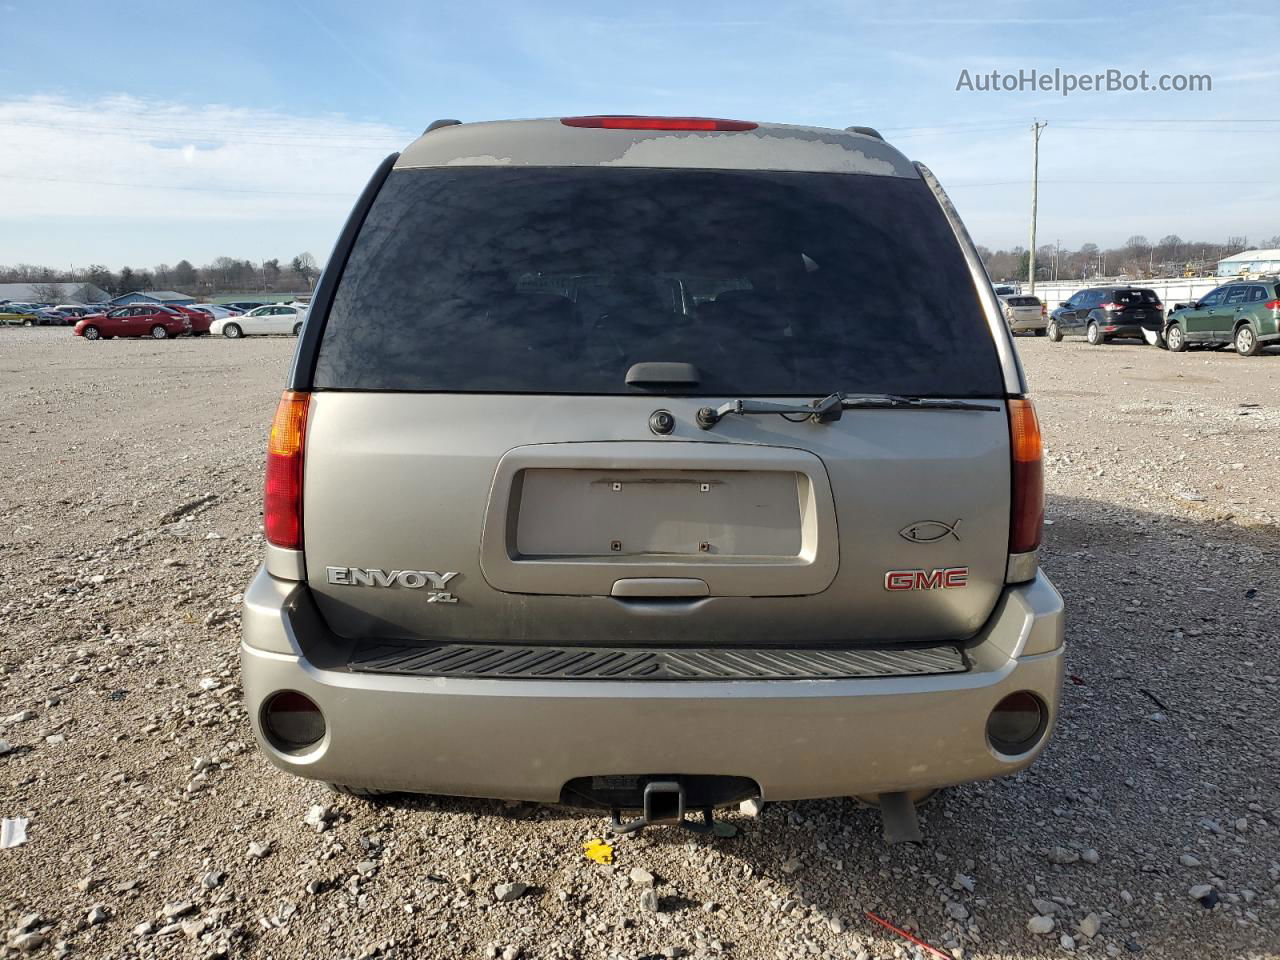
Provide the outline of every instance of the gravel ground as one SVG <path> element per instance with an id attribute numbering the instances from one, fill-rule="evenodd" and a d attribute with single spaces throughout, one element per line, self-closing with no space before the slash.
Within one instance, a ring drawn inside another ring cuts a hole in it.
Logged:
<path id="1" fill-rule="evenodd" d="M 236 657 L 239 595 L 261 555 L 259 499 L 265 432 L 294 344 L 288 340 L 81 343 L 63 330 L 0 330 L 0 740 L 0 816 L 29 818 L 27 843 L 0 852 L 0 955 L 115 957 L 569 957 L 885 958 L 923 955 L 864 916 L 870 909 L 950 955 L 968 957 L 1280 958 L 1280 667 L 1276 663 L 1280 529 L 1280 357 L 1164 353 L 1147 347 L 1019 340 L 1047 433 L 1049 504 L 1045 566 L 1069 602 L 1069 677 L 1057 736 L 1041 761 L 1019 778 L 952 789 L 926 809 L 924 847 L 884 847 L 877 816 L 845 799 L 768 805 L 759 817 L 729 816 L 737 836 L 703 839 L 665 829 L 617 842 L 612 866 L 588 861 L 581 844 L 604 834 L 602 817 L 569 809 L 438 798 L 366 803 L 278 773 L 256 754 L 240 699 Z"/>

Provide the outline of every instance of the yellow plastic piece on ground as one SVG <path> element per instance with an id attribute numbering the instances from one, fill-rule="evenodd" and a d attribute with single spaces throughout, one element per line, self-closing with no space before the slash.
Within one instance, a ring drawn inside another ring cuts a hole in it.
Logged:
<path id="1" fill-rule="evenodd" d="M 586 857 L 598 863 L 610 865 L 613 861 L 613 846 L 609 845 L 598 839 L 593 839 L 583 844 L 583 850 Z"/>

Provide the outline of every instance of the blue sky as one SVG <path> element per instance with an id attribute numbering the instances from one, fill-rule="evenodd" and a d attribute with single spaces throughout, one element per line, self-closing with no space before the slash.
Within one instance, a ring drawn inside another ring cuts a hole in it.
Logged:
<path id="1" fill-rule="evenodd" d="M 353 198 L 377 162 L 439 116 L 471 120 L 600 112 L 708 115 L 836 126 L 868 124 L 940 175 L 978 242 L 997 248 L 1026 243 L 1032 118 L 1050 121 L 1041 141 L 1040 242 L 1119 244 L 1131 235 L 1264 239 L 1280 233 L 1280 187 L 1275 160 L 1280 146 L 1280 73 L 1274 55 L 1280 12 L 1235 16 L 1209 5 L 1076 2 L 1070 7 L 997 0 L 983 4 L 941 2 L 533 3 L 499 0 L 435 3 L 305 1 L 199 3 L 0 0 L 0 26 L 7 52 L 0 79 L 0 263 L 152 265 L 224 255 L 257 259 L 310 251 L 323 261 Z M 1210 73 L 1213 90 L 1201 93 L 957 92 L 959 74 L 1036 70 Z"/>

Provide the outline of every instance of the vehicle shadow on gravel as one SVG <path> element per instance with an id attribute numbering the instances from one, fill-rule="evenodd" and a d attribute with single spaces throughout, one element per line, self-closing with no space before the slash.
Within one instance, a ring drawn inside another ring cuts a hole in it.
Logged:
<path id="1" fill-rule="evenodd" d="M 1053 741 L 1036 764 L 1018 777 L 950 788 L 921 809 L 924 845 L 885 846 L 877 813 L 844 799 L 773 805 L 722 851 L 773 882 L 778 894 L 847 923 L 869 909 L 941 946 L 989 951 L 992 942 L 1058 953 L 1063 933 L 1078 947 L 1149 956 L 1235 956 L 1238 951 L 1273 949 L 1280 938 L 1274 895 L 1280 888 L 1280 668 L 1275 661 L 1275 624 L 1280 618 L 1280 587 L 1276 586 L 1280 531 L 1132 510 L 1109 501 L 1050 496 L 1042 562 L 1066 601 L 1068 653 L 1061 711 Z M 1055 919 L 1050 935 L 1029 933 L 1027 921 L 1049 907 Z M 1079 929 L 1091 913 L 1102 922 L 1093 939 Z M 1192 886 L 1215 886 L 1204 902 L 1189 897 Z"/>
<path id="2" fill-rule="evenodd" d="M 869 909 L 941 948 L 1031 956 L 1071 949 L 1114 955 L 1226 957 L 1280 943 L 1273 890 L 1280 890 L 1280 716 L 1274 623 L 1280 621 L 1280 587 L 1275 586 L 1280 532 L 1129 509 L 1109 501 L 1050 496 L 1043 563 L 1068 604 L 1068 654 L 1061 712 L 1053 741 L 1035 765 L 1017 777 L 950 788 L 921 809 L 923 845 L 885 845 L 878 813 L 847 798 L 768 804 L 759 819 L 727 814 L 738 834 L 722 839 L 664 827 L 616 841 L 615 860 L 622 872 L 641 864 L 655 873 L 662 910 L 676 915 L 707 908 L 684 874 L 684 862 L 700 858 L 718 873 L 760 888 L 761 924 L 786 937 L 823 939 L 844 929 L 875 938 L 881 952 L 905 944 L 864 917 Z M 395 805 L 437 814 L 554 823 L 575 837 L 605 836 L 607 819 L 595 810 L 434 798 L 400 798 Z M 1197 884 L 1213 884 L 1216 909 L 1208 910 L 1187 892 Z"/>

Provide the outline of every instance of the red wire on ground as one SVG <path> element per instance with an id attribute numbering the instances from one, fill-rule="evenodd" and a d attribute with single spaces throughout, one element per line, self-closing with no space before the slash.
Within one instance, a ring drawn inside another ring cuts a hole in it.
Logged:
<path id="1" fill-rule="evenodd" d="M 899 928 L 869 910 L 864 912 L 868 918 L 922 948 L 942 960 L 952 960 L 951 956 L 935 948 L 907 932 Z"/>

